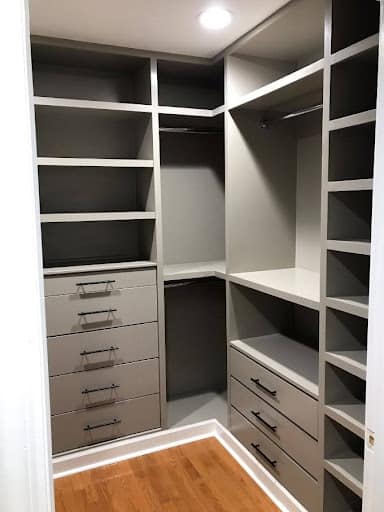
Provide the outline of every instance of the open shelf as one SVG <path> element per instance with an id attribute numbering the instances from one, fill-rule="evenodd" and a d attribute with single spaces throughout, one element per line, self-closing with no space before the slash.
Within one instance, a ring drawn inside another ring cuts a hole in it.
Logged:
<path id="1" fill-rule="evenodd" d="M 324 488 L 324 512 L 362 512 L 362 499 L 354 493 L 337 479 L 332 476 L 328 471 L 325 471 Z"/>
<path id="2" fill-rule="evenodd" d="M 317 93 L 320 99 L 323 82 L 323 75 L 324 61 L 322 59 L 318 61 L 294 72 L 245 95 L 228 106 L 232 110 L 242 108 L 260 110 L 275 110 L 284 112 L 283 105 L 295 103 L 291 108 L 302 108 L 308 105 L 308 96 Z"/>
<path id="3" fill-rule="evenodd" d="M 338 130 L 355 127 L 367 124 L 373 124 L 376 120 L 376 109 L 372 109 L 355 114 L 349 115 L 335 119 L 329 121 L 329 130 L 331 131 Z"/>
<path id="4" fill-rule="evenodd" d="M 311 396 L 317 399 L 319 394 L 318 384 L 319 368 L 319 364 L 318 351 L 294 340 L 280 334 L 272 334 L 253 338 L 232 341 L 230 345 L 275 373 Z"/>
<path id="5" fill-rule="evenodd" d="M 367 350 L 344 350 L 342 351 L 330 351 L 326 352 L 325 357 L 326 361 L 344 370 L 349 373 L 358 377 L 362 379 L 366 379 L 367 357 Z"/>
<path id="6" fill-rule="evenodd" d="M 35 111 L 36 123 L 37 151 L 39 157 L 115 159 L 132 159 L 147 160 L 153 158 L 152 149 L 152 128 L 151 117 L 150 113 L 69 108 L 35 105 Z"/>
<path id="7" fill-rule="evenodd" d="M 303 306 L 318 310 L 320 305 L 320 277 L 318 273 L 300 268 L 281 269 L 230 274 L 228 279 L 233 282 L 274 296 Z"/>
<path id="8" fill-rule="evenodd" d="M 167 416 L 169 428 L 174 428 L 191 425 L 205 421 L 215 419 L 222 425 L 227 427 L 227 416 L 228 412 L 227 397 L 225 392 L 207 392 L 186 396 L 176 397 L 168 401 L 168 412 Z"/>
<path id="9" fill-rule="evenodd" d="M 363 318 L 368 318 L 369 299 L 368 295 L 358 296 L 352 296 L 330 297 L 326 298 L 326 305 L 332 308 L 351 314 L 359 316 Z"/>
<path id="10" fill-rule="evenodd" d="M 330 111 L 330 119 L 336 119 L 371 110 L 376 108 L 377 90 L 378 60 L 378 49 L 376 47 L 333 65 L 331 69 L 331 88 Z"/>
<path id="11" fill-rule="evenodd" d="M 115 263 L 97 264 L 81 265 L 61 267 L 53 267 L 44 269 L 44 276 L 57 275 L 62 275 L 76 273 L 99 272 L 108 272 L 116 270 L 124 270 L 146 268 L 152 268 L 157 266 L 156 262 L 143 260 L 141 261 L 135 261 Z"/>
<path id="12" fill-rule="evenodd" d="M 370 241 L 360 240 L 328 240 L 327 244 L 327 248 L 334 251 L 345 252 L 356 254 L 365 255 L 370 255 L 371 245 Z"/>
<path id="13" fill-rule="evenodd" d="M 67 157 L 63 158 L 49 157 L 38 157 L 37 162 L 39 166 L 47 166 L 52 167 L 56 166 L 67 167 L 112 167 L 116 168 L 119 167 L 128 168 L 132 167 L 137 168 L 153 168 L 153 160 L 133 159 L 112 159 L 100 158 L 102 159 L 94 158 L 71 158 Z"/>
<path id="14" fill-rule="evenodd" d="M 333 476 L 339 480 L 352 491 L 360 497 L 362 496 L 363 486 L 364 464 L 364 440 L 354 434 L 341 425 L 326 416 L 325 421 L 325 469 L 330 472 Z"/>
<path id="15" fill-rule="evenodd" d="M 225 261 L 209 261 L 205 262 L 187 263 L 180 264 L 164 265 L 164 281 L 173 281 L 187 279 L 194 279 L 210 277 L 215 277 L 225 279 L 226 274 L 225 271 Z"/>
<path id="16" fill-rule="evenodd" d="M 200 117 L 209 118 L 214 117 L 223 113 L 225 106 L 218 107 L 214 109 L 202 109 L 186 107 L 158 106 L 159 114 L 166 115 L 175 116 L 196 117 Z"/>
<path id="17" fill-rule="evenodd" d="M 380 34 L 376 33 L 347 47 L 340 50 L 335 53 L 331 55 L 331 65 L 335 64 L 353 57 L 365 52 L 373 49 L 378 47 L 379 43 L 379 35 Z"/>
<path id="18" fill-rule="evenodd" d="M 332 54 L 368 37 L 379 32 L 380 7 L 375 0 L 367 0 L 363 2 L 360 0 L 333 0 L 332 5 Z"/>
<path id="19" fill-rule="evenodd" d="M 364 440 L 365 434 L 365 402 L 366 388 L 365 381 L 339 368 L 327 363 L 325 373 L 325 413 L 331 418 Z"/>
<path id="20" fill-rule="evenodd" d="M 115 103 L 128 103 L 151 104 L 150 73 L 150 59 L 130 56 L 118 50 L 114 53 L 104 47 L 82 43 L 67 44 L 61 41 L 56 44 L 51 41 L 46 42 L 39 38 L 32 38 L 32 57 L 34 90 L 35 96 L 110 102 Z"/>
<path id="21" fill-rule="evenodd" d="M 328 192 L 343 192 L 364 191 L 368 190 L 372 191 L 373 187 L 373 178 L 367 178 L 365 179 L 348 179 L 341 181 L 330 181 L 328 184 Z"/>
<path id="22" fill-rule="evenodd" d="M 63 223 L 86 222 L 124 221 L 156 219 L 155 212 L 94 212 L 92 213 L 83 213 L 41 214 L 40 218 L 42 223 Z"/>
<path id="23" fill-rule="evenodd" d="M 127 112 L 143 112 L 150 113 L 152 109 L 151 105 L 145 105 L 130 103 L 124 103 L 101 101 L 82 100 L 62 98 L 55 98 L 34 96 L 34 105 L 41 106 L 79 109 L 96 110 L 101 110 Z"/>

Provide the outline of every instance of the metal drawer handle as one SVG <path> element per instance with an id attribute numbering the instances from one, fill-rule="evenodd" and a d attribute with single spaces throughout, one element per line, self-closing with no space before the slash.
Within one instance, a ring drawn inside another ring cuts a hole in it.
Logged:
<path id="1" fill-rule="evenodd" d="M 102 349 L 91 351 L 87 351 L 85 350 L 80 353 L 80 356 L 86 356 L 94 354 L 102 353 L 106 352 L 115 351 L 119 350 L 119 347 L 111 346 L 111 347 L 106 349 Z"/>
<path id="2" fill-rule="evenodd" d="M 77 288 L 78 287 L 88 286 L 90 285 L 111 284 L 116 282 L 116 280 L 103 280 L 101 281 L 88 282 L 84 282 L 76 283 Z"/>
<path id="3" fill-rule="evenodd" d="M 97 388 L 89 389 L 85 389 L 80 393 L 85 394 L 89 394 L 101 391 L 113 390 L 118 388 L 121 386 L 119 385 L 112 384 L 111 386 Z"/>
<path id="4" fill-rule="evenodd" d="M 275 396 L 277 395 L 277 391 L 276 390 L 272 390 L 263 385 L 260 381 L 260 379 L 257 379 L 251 378 L 251 381 L 255 383 L 260 389 L 269 394 L 273 396 Z"/>
<path id="5" fill-rule="evenodd" d="M 122 422 L 120 419 L 118 419 L 114 418 L 112 422 L 104 423 L 105 424 L 92 425 L 88 425 L 82 430 L 87 431 L 92 431 L 92 430 L 106 427 L 114 425 L 116 425 Z"/>
<path id="6" fill-rule="evenodd" d="M 273 431 L 274 432 L 276 432 L 277 428 L 277 426 L 274 426 L 270 424 L 265 420 L 261 417 L 261 413 L 259 412 L 251 411 L 251 412 L 256 418 L 256 419 L 269 429 Z"/>
<path id="7" fill-rule="evenodd" d="M 269 464 L 273 467 L 275 468 L 277 463 L 277 461 L 275 460 L 271 460 L 260 448 L 260 444 L 257 444 L 251 443 L 251 445 L 260 456 Z"/>
<path id="8" fill-rule="evenodd" d="M 82 317 L 82 316 L 100 314 L 107 313 L 109 314 L 115 312 L 117 312 L 117 309 L 109 309 L 105 310 L 93 311 L 86 312 L 82 312 L 78 313 L 78 316 Z"/>

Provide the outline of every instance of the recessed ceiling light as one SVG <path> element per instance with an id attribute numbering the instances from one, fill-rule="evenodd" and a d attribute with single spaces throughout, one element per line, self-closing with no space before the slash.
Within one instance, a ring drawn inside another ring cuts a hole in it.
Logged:
<path id="1" fill-rule="evenodd" d="M 227 10 L 223 8 L 219 7 L 211 7 L 202 12 L 199 17 L 201 25 L 206 29 L 215 30 L 223 29 L 231 23 L 232 17 L 231 13 Z"/>

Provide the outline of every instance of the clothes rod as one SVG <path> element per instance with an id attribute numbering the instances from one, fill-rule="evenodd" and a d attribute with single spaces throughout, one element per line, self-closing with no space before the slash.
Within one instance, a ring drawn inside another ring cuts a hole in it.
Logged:
<path id="1" fill-rule="evenodd" d="M 267 128 L 272 124 L 277 122 L 295 118 L 306 114 L 321 110 L 323 109 L 323 104 L 318 104 L 316 105 L 310 106 L 291 113 L 285 114 L 283 116 L 269 120 L 263 119 L 265 120 L 260 121 L 260 127 L 263 128 Z"/>
<path id="2" fill-rule="evenodd" d="M 217 130 L 198 129 L 194 128 L 178 127 L 160 127 L 159 132 L 172 133 L 194 134 L 214 135 L 219 134 L 223 134 L 223 131 Z"/>

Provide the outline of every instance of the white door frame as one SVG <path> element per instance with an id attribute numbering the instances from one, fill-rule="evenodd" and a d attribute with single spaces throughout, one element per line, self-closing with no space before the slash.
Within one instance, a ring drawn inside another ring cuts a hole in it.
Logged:
<path id="1" fill-rule="evenodd" d="M 32 99 L 28 9 L 26 0 L 3 0 L 0 4 L 1 29 L 0 33 L 1 77 L 0 82 L 1 100 L 0 115 L 1 181 L 0 196 L 1 270 L 0 285 L 1 289 L 0 390 L 0 508 L 2 512 L 54 512 L 51 459 L 50 420 L 43 297 L 43 285 L 37 180 Z"/>

